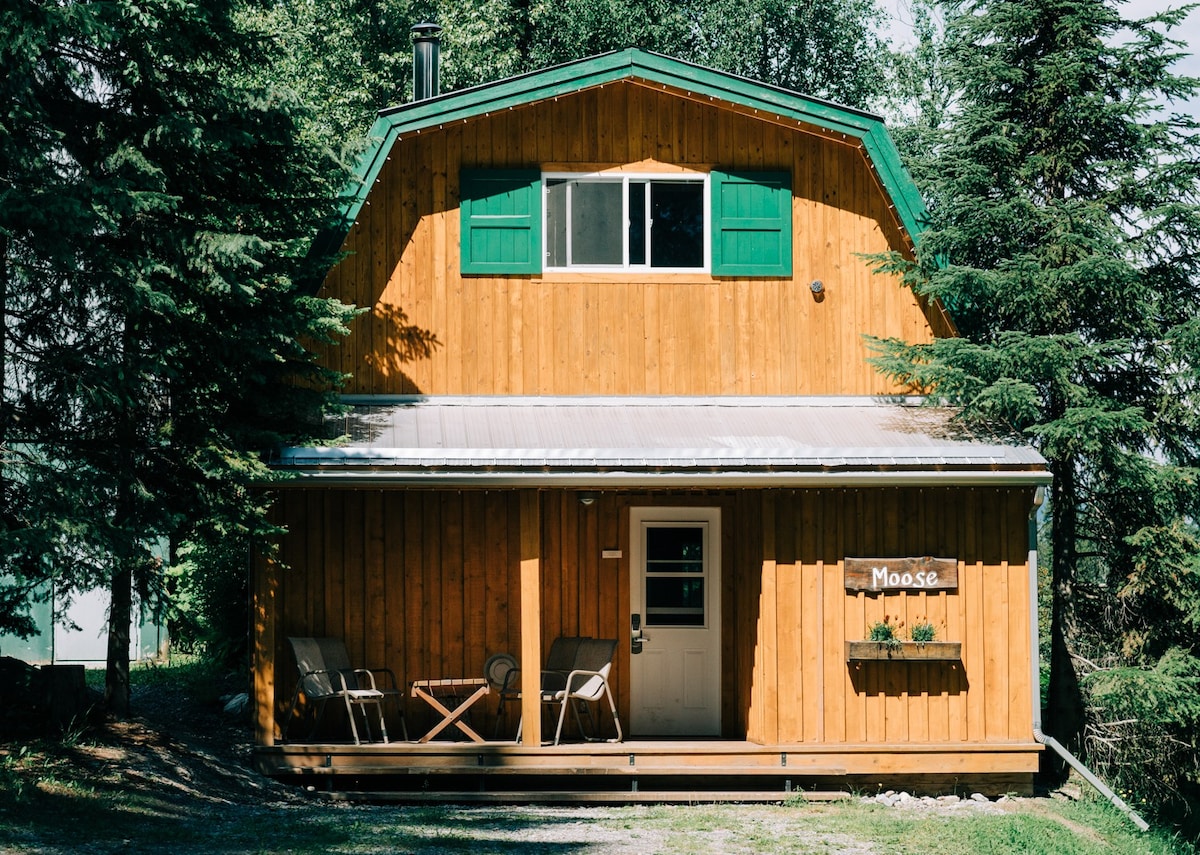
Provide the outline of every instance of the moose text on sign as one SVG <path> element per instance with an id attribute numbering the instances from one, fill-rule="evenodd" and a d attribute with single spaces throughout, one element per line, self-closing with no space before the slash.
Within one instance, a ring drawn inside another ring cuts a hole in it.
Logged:
<path id="1" fill-rule="evenodd" d="M 846 558 L 844 567 L 845 588 L 849 590 L 874 592 L 896 590 L 920 591 L 925 590 L 956 589 L 958 581 L 958 565 L 955 559 L 926 557 L 886 558 Z"/>

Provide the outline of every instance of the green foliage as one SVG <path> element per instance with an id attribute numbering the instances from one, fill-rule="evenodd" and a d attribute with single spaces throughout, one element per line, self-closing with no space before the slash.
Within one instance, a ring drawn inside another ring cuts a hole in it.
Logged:
<path id="1" fill-rule="evenodd" d="M 710 0 L 682 5 L 665 0 L 431 0 L 330 0 L 290 0 L 252 9 L 243 13 L 285 48 L 272 63 L 252 73 L 285 84 L 317 109 L 311 132 L 335 145 L 358 145 L 372 125 L 377 111 L 411 99 L 410 25 L 432 19 L 444 28 L 441 45 L 441 89 L 451 91 L 611 50 L 639 47 L 863 108 L 884 86 L 886 53 L 875 31 L 882 18 L 876 0 L 830 0 L 819 4 L 780 0 Z"/>
<path id="2" fill-rule="evenodd" d="M 876 31 L 884 18 L 875 0 L 837 0 L 833 2 L 813 3 L 794 0 L 713 0 L 698 7 L 693 28 L 700 36 L 696 53 L 679 56 L 705 65 L 862 109 L 883 93 L 886 76 L 886 50 Z"/>
<path id="3" fill-rule="evenodd" d="M 1185 648 L 1172 648 L 1147 667 L 1119 666 L 1094 672 L 1083 681 L 1089 702 L 1087 749 L 1092 768 L 1115 788 L 1153 814 L 1162 811 L 1162 805 L 1177 805 L 1183 800 L 1196 801 L 1200 767 L 1200 657 Z M 1192 839 L 1200 836 L 1200 822 L 1192 811 L 1176 813 L 1176 821 Z"/>
<path id="4" fill-rule="evenodd" d="M 888 57 L 887 83 L 880 105 L 895 141 L 910 168 L 920 162 L 919 171 L 926 173 L 934 165 L 928 162 L 932 143 L 931 138 L 944 128 L 955 102 L 955 89 L 946 76 L 945 20 L 938 0 L 908 0 L 907 9 L 912 18 L 912 34 L 916 42 L 912 47 L 893 51 Z"/>
<path id="5" fill-rule="evenodd" d="M 249 640 L 248 599 L 248 565 L 251 548 L 249 539 L 230 537 L 188 542 L 180 549 L 177 562 L 172 569 L 172 619 L 169 625 L 173 651 L 203 656 L 212 663 L 232 667 L 245 667 L 248 661 Z"/>
<path id="6" fill-rule="evenodd" d="M 346 166 L 305 134 L 311 120 L 292 95 L 268 84 L 248 85 L 249 70 L 270 62 L 269 42 L 234 18 L 239 2 L 134 4 L 25 2 L 0 8 L 5 85 L 0 235 L 3 239 L 5 430 L 29 451 L 7 468 L 4 561 L 28 579 L 38 576 L 81 588 L 110 583 L 113 648 L 120 651 L 131 584 L 148 591 L 160 574 L 159 541 L 182 543 L 211 528 L 260 542 L 272 534 L 259 484 L 273 479 L 263 454 L 281 441 L 303 436 L 339 378 L 318 368 L 300 341 L 328 341 L 343 332 L 351 310 L 303 290 L 329 261 L 307 256 L 314 231 L 335 212 L 335 196 L 345 182 Z M 119 710 L 128 694 L 122 664 L 110 662 L 110 699 Z M 19 491 L 28 505 L 9 505 Z"/>
<path id="7" fill-rule="evenodd" d="M 910 627 L 910 637 L 912 641 L 919 643 L 926 643 L 936 640 L 937 632 L 936 626 L 926 618 L 920 618 Z"/>
<path id="8" fill-rule="evenodd" d="M 937 45 L 934 27 L 909 68 L 930 72 L 914 90 L 919 121 L 909 142 L 924 149 L 909 162 L 928 199 L 932 222 L 913 265 L 899 258 L 880 259 L 879 267 L 902 273 L 906 285 L 949 308 L 961 336 L 924 345 L 875 340 L 878 367 L 912 389 L 961 406 L 964 420 L 994 431 L 1014 429 L 1038 447 L 1055 475 L 1051 492 L 1050 671 L 1045 726 L 1070 744 L 1100 753 L 1098 740 L 1083 741 L 1084 729 L 1122 721 L 1120 697 L 1159 685 L 1152 695 L 1167 705 L 1181 702 L 1192 672 L 1180 664 L 1200 654 L 1196 622 L 1200 601 L 1196 572 L 1197 465 L 1200 461 L 1197 311 L 1200 276 L 1200 137 L 1194 117 L 1172 112 L 1169 100 L 1195 92 L 1197 82 L 1171 73 L 1182 44 L 1170 34 L 1186 13 L 1171 11 L 1144 21 L 1121 20 L 1117 3 L 1098 0 L 946 3 L 945 42 Z M 1125 780 L 1161 782 L 1175 800 L 1195 786 L 1195 744 L 1185 728 L 1186 705 L 1175 718 L 1157 711 L 1142 730 L 1112 741 L 1114 763 L 1129 762 Z M 1096 705 L 1086 717 L 1074 662 L 1087 661 L 1108 677 L 1088 677 L 1087 696 Z M 1157 737 L 1182 748 L 1168 757 L 1152 748 Z M 1142 791 L 1169 804 L 1157 784 Z"/>
<path id="9" fill-rule="evenodd" d="M 1125 667 L 1099 671 L 1089 676 L 1087 683 L 1098 709 L 1110 718 L 1134 718 L 1144 725 L 1182 728 L 1193 734 L 1200 734 L 1200 659 L 1187 650 L 1174 647 L 1160 657 L 1151 668 Z"/>
<path id="10" fill-rule="evenodd" d="M 884 619 L 873 623 L 869 626 L 867 640 L 879 643 L 889 649 L 897 649 L 901 647 L 901 631 L 904 623 L 896 624 L 890 623 L 890 616 L 885 615 Z"/>

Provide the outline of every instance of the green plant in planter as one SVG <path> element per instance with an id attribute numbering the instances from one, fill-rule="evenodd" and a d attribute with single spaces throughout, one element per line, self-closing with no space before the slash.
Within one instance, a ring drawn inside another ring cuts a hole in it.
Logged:
<path id="1" fill-rule="evenodd" d="M 921 618 L 916 621 L 910 629 L 910 637 L 913 642 L 922 643 L 927 643 L 935 640 L 937 633 L 935 625 L 925 618 Z"/>
<path id="2" fill-rule="evenodd" d="M 885 615 L 884 620 L 875 622 L 869 627 L 868 636 L 869 641 L 876 642 L 890 650 L 899 649 L 902 645 L 900 633 L 904 623 L 892 624 L 889 616 Z"/>

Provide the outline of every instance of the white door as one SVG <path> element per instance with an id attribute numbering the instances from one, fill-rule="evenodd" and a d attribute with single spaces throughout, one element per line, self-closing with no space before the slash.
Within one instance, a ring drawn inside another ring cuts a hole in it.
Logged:
<path id="1" fill-rule="evenodd" d="M 721 731 L 720 700 L 721 685 L 720 638 L 720 514 L 719 508 L 632 508 L 631 513 L 631 672 L 630 725 L 633 736 L 719 736 Z"/>

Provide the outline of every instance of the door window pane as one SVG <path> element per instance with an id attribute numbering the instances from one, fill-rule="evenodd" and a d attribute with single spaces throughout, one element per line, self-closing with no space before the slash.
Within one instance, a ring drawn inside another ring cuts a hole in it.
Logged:
<path id="1" fill-rule="evenodd" d="M 704 578 L 666 577 L 651 577 L 646 579 L 646 623 L 650 626 L 704 626 Z"/>
<path id="2" fill-rule="evenodd" d="M 706 530 L 703 526 L 667 525 L 650 525 L 645 530 L 645 617 L 647 626 L 706 626 L 705 558 L 704 551 Z"/>
<path id="3" fill-rule="evenodd" d="M 652 527 L 647 529 L 647 571 L 652 572 L 680 572 L 703 573 L 703 529 L 696 527 Z"/>

